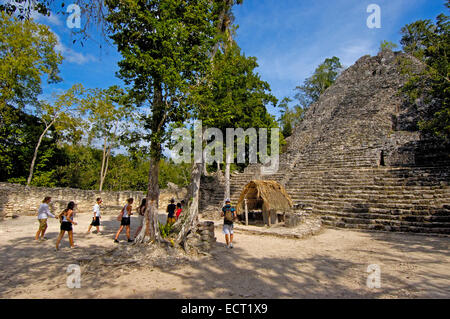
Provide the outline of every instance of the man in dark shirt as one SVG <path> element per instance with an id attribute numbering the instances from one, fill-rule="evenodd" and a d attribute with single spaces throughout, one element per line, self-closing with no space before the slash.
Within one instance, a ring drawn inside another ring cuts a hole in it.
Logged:
<path id="1" fill-rule="evenodd" d="M 227 199 L 225 203 L 225 205 L 222 209 L 221 216 L 224 217 L 223 233 L 225 234 L 225 238 L 227 246 L 227 248 L 233 248 L 233 243 L 232 245 L 233 237 L 233 231 L 234 225 L 233 221 L 236 217 L 236 215 L 235 208 L 232 207 L 229 199 Z"/>
<path id="2" fill-rule="evenodd" d="M 175 200 L 172 198 L 169 205 L 168 204 L 166 212 L 168 213 L 167 224 L 171 224 L 175 223 L 176 219 L 175 218 L 176 205 L 174 204 Z"/>

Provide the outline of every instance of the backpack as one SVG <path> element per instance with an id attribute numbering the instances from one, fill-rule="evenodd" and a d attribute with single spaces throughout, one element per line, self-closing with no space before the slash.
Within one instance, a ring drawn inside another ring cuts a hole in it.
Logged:
<path id="1" fill-rule="evenodd" d="M 231 209 L 231 206 L 227 207 L 224 207 L 224 222 L 228 224 L 232 224 L 233 222 L 233 213 Z"/>
<path id="2" fill-rule="evenodd" d="M 124 208 L 122 208 L 122 209 L 117 217 L 117 220 L 120 221 L 121 221 L 124 214 Z"/>
<path id="3" fill-rule="evenodd" d="M 63 221 L 63 217 L 65 216 L 66 210 L 65 208 L 58 216 L 59 222 L 62 223 Z"/>

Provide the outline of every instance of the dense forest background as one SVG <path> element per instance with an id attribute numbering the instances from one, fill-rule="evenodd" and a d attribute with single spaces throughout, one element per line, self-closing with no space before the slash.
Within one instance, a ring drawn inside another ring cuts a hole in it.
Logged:
<path id="1" fill-rule="evenodd" d="M 46 79 L 50 84 L 62 81 L 58 76 L 58 66 L 63 59 L 55 50 L 56 40 L 48 28 L 14 13 L 16 9 L 1 4 L 0 56 L 0 181 L 50 187 L 68 187 L 84 189 L 123 190 L 145 190 L 148 186 L 150 165 L 149 129 L 146 125 L 145 113 L 137 111 L 137 103 L 132 96 L 116 87 L 89 89 L 75 87 L 46 101 L 37 99 L 42 92 L 41 83 Z M 300 123 L 304 113 L 336 79 L 344 68 L 338 57 L 328 58 L 316 68 L 311 76 L 295 88 L 295 94 L 278 101 L 270 92 L 270 86 L 260 78 L 255 70 L 258 66 L 256 57 L 246 57 L 233 40 L 233 34 L 231 30 L 225 35 L 224 46 L 215 54 L 205 87 L 199 86 L 187 94 L 195 99 L 184 103 L 195 103 L 206 108 L 197 107 L 196 117 L 208 122 L 209 127 L 261 127 L 279 127 L 282 133 L 281 141 L 292 134 L 294 127 Z M 449 72 L 448 58 L 450 41 L 448 16 L 442 13 L 434 21 L 420 20 L 402 28 L 402 50 L 415 56 L 426 64 L 427 68 L 421 76 L 412 78 L 402 93 L 413 99 L 424 93 L 430 98 L 442 101 L 440 109 L 434 114 L 433 120 L 420 123 L 420 128 L 441 138 L 448 139 L 450 135 Z M 191 164 L 176 164 L 163 153 L 160 160 L 159 187 L 165 188 L 169 181 L 183 187 L 190 183 Z M 281 115 L 277 119 L 267 112 L 266 106 L 270 103 L 277 106 Z M 387 41 L 381 44 L 380 50 L 395 49 L 396 45 Z M 221 166 L 207 166 L 209 172 L 223 170 Z M 229 122 L 224 121 L 225 114 L 237 115 L 238 120 L 231 118 Z M 232 170 L 242 170 L 246 165 L 232 165 Z M 179 104 L 180 109 L 186 106 Z"/>

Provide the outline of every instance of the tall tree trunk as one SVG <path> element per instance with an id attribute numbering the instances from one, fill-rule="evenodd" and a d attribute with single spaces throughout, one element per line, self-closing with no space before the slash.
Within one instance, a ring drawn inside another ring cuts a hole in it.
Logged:
<path id="1" fill-rule="evenodd" d="M 207 167 L 206 159 L 205 161 L 204 159 L 202 167 L 203 173 L 204 176 L 208 176 Z M 204 150 L 203 153 L 203 159 L 207 158 L 206 157 L 206 150 Z"/>
<path id="2" fill-rule="evenodd" d="M 203 152 L 202 150 L 203 166 L 202 164 L 203 174 L 204 176 L 208 176 L 207 167 L 206 156 L 206 142 L 208 141 L 203 142 L 203 137 L 205 136 L 205 132 L 207 128 L 206 127 L 202 127 L 202 140 Z M 205 145 L 203 145 L 204 143 Z"/>
<path id="3" fill-rule="evenodd" d="M 99 187 L 99 191 L 102 191 L 103 184 L 104 178 L 104 169 L 106 160 L 107 138 L 105 135 L 104 141 L 103 154 L 102 159 L 102 163 L 100 175 Z"/>
<path id="4" fill-rule="evenodd" d="M 54 124 L 55 120 L 53 120 L 50 124 L 46 126 L 46 127 L 40 136 L 38 140 L 38 142 L 35 148 L 34 154 L 32 160 L 30 167 L 29 174 L 27 181 L 26 187 L 30 187 L 28 186 L 30 185 L 32 180 L 35 163 L 37 158 L 38 150 L 42 142 L 43 138 L 51 126 Z"/>
<path id="5" fill-rule="evenodd" d="M 217 32 L 222 35 L 225 34 L 228 29 L 231 22 L 230 11 L 233 4 L 233 0 L 223 0 L 223 5 L 224 5 L 221 12 L 220 11 L 217 27 Z M 211 60 L 213 60 L 219 48 L 219 43 L 216 43 L 212 49 Z"/>
<path id="6" fill-rule="evenodd" d="M 225 175 L 225 189 L 224 200 L 229 199 L 230 199 L 230 171 L 231 163 L 226 162 Z"/>
<path id="7" fill-rule="evenodd" d="M 203 163 L 195 163 L 192 170 L 191 179 L 191 183 L 188 194 L 188 198 L 191 198 L 188 202 L 188 207 L 186 215 L 183 219 L 183 223 L 176 239 L 176 243 L 183 244 L 190 232 L 195 232 L 198 222 L 199 206 L 200 188 L 200 184 L 202 172 Z"/>
<path id="8" fill-rule="evenodd" d="M 106 155 L 106 161 L 104 169 L 103 176 L 101 183 L 101 187 L 100 191 L 102 191 L 103 186 L 107 173 L 109 165 L 109 160 L 111 152 L 111 144 L 108 149 L 108 151 Z"/>
<path id="9" fill-rule="evenodd" d="M 221 167 L 219 162 L 216 162 L 217 169 L 217 173 L 220 174 L 221 172 Z"/>
<path id="10" fill-rule="evenodd" d="M 111 153 L 111 147 L 112 149 L 111 141 L 108 146 L 108 136 L 105 136 L 103 153 L 102 164 L 100 180 L 100 184 L 99 191 L 102 191 L 104 182 L 107 174 L 109 162 L 109 160 Z M 114 132 L 112 138 L 115 142 L 116 136 L 119 121 L 117 120 L 115 124 L 115 127 Z"/>
<path id="11" fill-rule="evenodd" d="M 158 219 L 158 209 L 155 201 L 150 201 L 150 204 L 148 201 L 147 203 L 144 217 L 143 226 L 140 232 L 135 239 L 135 243 L 142 243 L 150 241 L 161 241 L 161 236 L 159 231 L 159 227 L 157 222 L 153 222 Z"/>
<path id="12" fill-rule="evenodd" d="M 160 241 L 161 237 L 158 224 L 159 222 L 158 217 L 159 197 L 159 193 L 160 195 L 158 180 L 159 182 L 159 169 L 160 155 L 151 158 L 150 167 L 149 180 L 147 192 L 147 201 L 151 203 L 148 211 L 149 221 L 148 227 L 150 239 L 153 241 Z"/>
<path id="13" fill-rule="evenodd" d="M 159 176 L 161 153 L 161 144 L 160 140 L 162 127 L 163 127 L 165 118 L 165 113 L 163 109 L 162 91 L 161 86 L 155 84 L 153 106 L 151 122 L 151 127 L 152 131 L 151 135 L 150 154 L 150 160 L 149 179 L 146 198 L 147 200 L 147 206 L 145 211 L 144 226 L 134 242 L 140 243 L 145 241 L 145 237 L 148 236 L 151 241 L 161 241 L 161 237 L 158 224 L 158 218 L 159 196 L 160 192 L 159 187 Z"/>
<path id="14" fill-rule="evenodd" d="M 147 191 L 147 196 L 150 201 L 154 200 L 158 207 L 159 207 L 159 196 L 160 192 L 159 187 L 159 172 L 160 168 L 159 165 L 160 159 L 158 158 L 152 157 L 150 161 L 149 179 Z"/>

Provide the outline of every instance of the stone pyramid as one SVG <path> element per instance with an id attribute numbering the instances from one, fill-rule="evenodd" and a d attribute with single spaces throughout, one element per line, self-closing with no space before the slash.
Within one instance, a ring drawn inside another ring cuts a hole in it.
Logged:
<path id="1" fill-rule="evenodd" d="M 324 224 L 336 227 L 391 231 L 407 231 L 425 233 L 450 234 L 450 145 L 424 135 L 418 129 L 418 121 L 429 116 L 437 105 L 426 103 L 421 98 L 411 104 L 399 91 L 409 78 L 401 70 L 406 60 L 416 73 L 423 67 L 420 61 L 402 53 L 386 50 L 373 57 L 365 55 L 340 75 L 336 81 L 306 113 L 304 119 L 289 139 L 284 153 L 280 155 L 280 167 L 277 174 L 261 177 L 259 165 L 251 165 L 242 173 L 233 175 L 231 181 L 231 200 L 236 202 L 244 185 L 254 179 L 274 180 L 283 184 L 299 209 L 321 217 Z M 223 188 L 214 183 L 213 189 L 206 186 L 202 189 L 202 211 L 216 210 L 223 198 Z"/>

